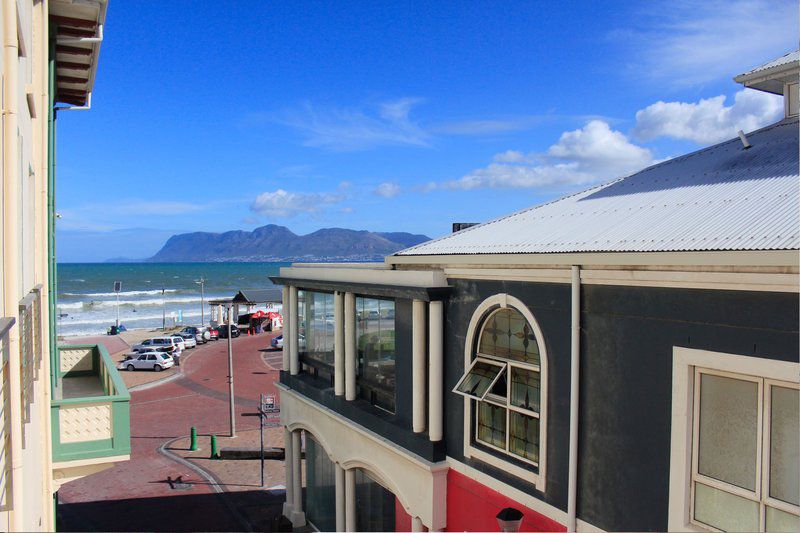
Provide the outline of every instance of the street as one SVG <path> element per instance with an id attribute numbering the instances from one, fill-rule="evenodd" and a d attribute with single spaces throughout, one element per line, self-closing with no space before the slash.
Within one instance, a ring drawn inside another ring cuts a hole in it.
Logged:
<path id="1" fill-rule="evenodd" d="M 117 464 L 112 468 L 64 485 L 59 492 L 59 530 L 130 531 L 223 531 L 255 529 L 269 529 L 269 522 L 280 510 L 283 491 L 262 491 L 257 487 L 229 492 L 223 484 L 216 486 L 190 467 L 175 459 L 169 448 L 171 441 L 188 435 L 193 425 L 206 443 L 210 434 L 228 436 L 229 429 L 227 340 L 220 340 L 189 350 L 178 376 L 131 393 L 131 460 Z M 258 417 L 240 415 L 256 410 L 260 393 L 276 394 L 275 386 L 281 362 L 280 352 L 263 353 L 274 334 L 263 334 L 252 337 L 244 336 L 233 340 L 236 417 L 237 432 L 258 429 Z M 244 517 L 259 515 L 257 523 Z M 180 476 L 183 483 L 169 483 Z M 247 512 L 257 506 L 259 513 Z M 277 366 L 268 366 L 264 359 Z"/>

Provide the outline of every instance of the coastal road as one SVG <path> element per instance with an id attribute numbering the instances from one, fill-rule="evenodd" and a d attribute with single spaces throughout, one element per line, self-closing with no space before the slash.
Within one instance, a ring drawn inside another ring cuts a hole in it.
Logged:
<path id="1" fill-rule="evenodd" d="M 207 481 L 187 467 L 169 458 L 159 451 L 162 446 L 176 438 L 188 435 L 194 425 L 200 435 L 228 435 L 229 428 L 227 339 L 194 348 L 184 365 L 181 377 L 131 394 L 131 460 L 101 472 L 64 485 L 59 492 L 59 531 L 239 531 L 246 528 L 234 511 L 239 500 L 280 510 L 278 498 L 264 491 L 226 492 L 218 495 Z M 257 407 L 260 393 L 276 394 L 274 382 L 278 380 L 278 371 L 265 364 L 265 359 L 280 368 L 280 352 L 269 353 L 262 359 L 262 352 L 275 334 L 267 333 L 255 336 L 244 336 L 233 340 L 236 417 L 237 431 L 258 428 L 258 417 L 241 417 L 243 412 L 251 412 Z M 168 476 L 174 479 L 178 476 L 191 483 L 190 488 L 172 488 L 167 481 Z"/>

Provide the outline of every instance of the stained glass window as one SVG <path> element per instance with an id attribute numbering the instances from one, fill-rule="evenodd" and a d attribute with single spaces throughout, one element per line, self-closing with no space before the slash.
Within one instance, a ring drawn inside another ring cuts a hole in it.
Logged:
<path id="1" fill-rule="evenodd" d="M 519 310 L 510 307 L 495 309 L 487 314 L 480 326 L 477 346 L 472 363 L 453 390 L 471 400 L 474 412 L 474 439 L 476 444 L 483 444 L 528 462 L 538 465 L 541 434 L 541 366 L 540 345 L 531 324 Z"/>
<path id="2" fill-rule="evenodd" d="M 533 364 L 539 365 L 539 347 L 530 325 L 520 312 L 512 308 L 500 308 L 487 318 L 481 333 L 478 351 L 481 354 Z"/>

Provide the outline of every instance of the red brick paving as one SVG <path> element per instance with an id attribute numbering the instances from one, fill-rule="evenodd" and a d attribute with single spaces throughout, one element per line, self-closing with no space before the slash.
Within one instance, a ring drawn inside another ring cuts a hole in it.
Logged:
<path id="1" fill-rule="evenodd" d="M 131 460 L 104 471 L 64 485 L 59 492 L 60 530 L 155 531 L 223 531 L 240 530 L 245 527 L 231 512 L 222 499 L 235 497 L 217 495 L 206 481 L 186 467 L 162 455 L 158 450 L 166 442 L 188 434 L 191 426 L 195 426 L 201 435 L 214 434 L 227 435 L 229 430 L 227 340 L 223 339 L 197 348 L 185 366 L 182 377 L 152 388 L 131 393 Z M 252 412 L 257 405 L 260 393 L 277 393 L 274 384 L 279 374 L 264 362 L 261 349 L 268 347 L 273 334 L 264 334 L 252 337 L 244 336 L 233 340 L 237 431 L 258 428 L 258 417 L 241 417 L 243 412 Z M 280 498 L 262 491 L 238 492 L 236 498 L 247 501 L 242 505 L 276 505 Z M 165 481 L 170 475 L 173 479 L 180 475 L 194 485 L 188 490 L 173 490 Z"/>

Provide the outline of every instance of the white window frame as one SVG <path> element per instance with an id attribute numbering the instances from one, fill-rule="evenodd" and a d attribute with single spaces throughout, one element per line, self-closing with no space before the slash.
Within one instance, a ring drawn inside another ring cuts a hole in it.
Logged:
<path id="1" fill-rule="evenodd" d="M 693 520 L 694 493 L 695 481 L 760 503 L 761 526 L 763 530 L 765 517 L 764 504 L 792 513 L 798 513 L 798 507 L 761 495 L 761 490 L 768 490 L 768 457 L 770 412 L 771 387 L 776 386 L 799 388 L 800 380 L 800 363 L 782 361 L 679 347 L 673 347 L 673 360 L 672 417 L 668 531 L 717 531 L 712 527 Z M 697 473 L 697 433 L 699 402 L 694 401 L 698 396 L 700 374 L 716 375 L 759 383 L 759 420 L 756 475 L 756 491 L 750 491 Z"/>
<path id="2" fill-rule="evenodd" d="M 481 302 L 473 314 L 467 331 L 464 358 L 464 368 L 469 368 L 479 357 L 486 360 L 501 361 L 506 365 L 507 383 L 508 390 L 505 402 L 493 400 L 488 393 L 483 401 L 531 416 L 537 416 L 534 412 L 510 405 L 511 367 L 518 367 L 528 370 L 538 370 L 540 377 L 539 430 L 539 460 L 538 464 L 508 451 L 481 441 L 480 446 L 494 449 L 508 456 L 508 460 L 497 456 L 472 445 L 472 439 L 476 436 L 477 428 L 477 409 L 472 408 L 473 397 L 464 396 L 464 457 L 476 459 L 502 470 L 534 485 L 536 489 L 544 492 L 546 483 L 547 423 L 547 352 L 541 328 L 528 308 L 521 300 L 502 292 L 490 297 Z M 538 344 L 540 361 L 539 366 L 519 362 L 495 359 L 472 349 L 476 347 L 484 319 L 495 307 L 506 308 L 510 307 L 521 313 L 530 326 Z M 538 473 L 514 463 L 518 461 L 538 467 Z M 507 448 L 510 431 L 507 422 L 506 435 Z M 508 420 L 511 414 L 506 414 Z"/>

